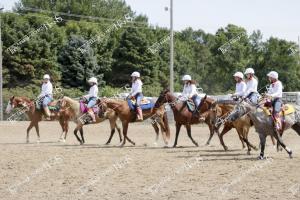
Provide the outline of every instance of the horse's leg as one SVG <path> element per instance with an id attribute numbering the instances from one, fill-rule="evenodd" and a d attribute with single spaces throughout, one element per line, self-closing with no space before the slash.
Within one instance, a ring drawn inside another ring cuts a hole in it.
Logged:
<path id="1" fill-rule="evenodd" d="M 163 122 L 159 122 L 161 130 L 162 136 L 166 147 L 167 146 L 168 146 L 167 131 L 167 130 Z"/>
<path id="2" fill-rule="evenodd" d="M 226 133 L 232 129 L 232 126 L 229 124 L 225 123 L 224 127 L 219 137 L 221 145 L 222 145 L 225 151 L 229 150 L 228 149 L 228 148 L 225 144 L 223 138 L 223 137 Z"/>
<path id="3" fill-rule="evenodd" d="M 115 125 L 119 135 L 120 142 L 122 142 L 121 130 L 117 123 Z"/>
<path id="4" fill-rule="evenodd" d="M 63 140 L 63 136 L 65 131 L 64 122 L 62 118 L 60 118 L 59 121 L 60 125 L 62 129 L 62 132 L 59 138 L 58 142 L 64 141 Z"/>
<path id="5" fill-rule="evenodd" d="M 244 149 L 245 148 L 245 144 L 244 139 L 239 133 L 238 135 L 240 140 L 242 144 L 242 149 Z M 250 146 L 246 146 L 248 147 Z M 248 148 L 248 149 L 249 149 L 250 148 Z"/>
<path id="6" fill-rule="evenodd" d="M 34 125 L 35 124 L 31 121 L 27 129 L 26 143 L 29 143 L 29 133 L 32 128 Z"/>
<path id="7" fill-rule="evenodd" d="M 264 160 L 264 154 L 266 139 L 266 135 L 262 133 L 259 133 L 260 142 L 260 146 L 261 150 L 259 157 L 257 158 L 262 160 L 263 158 Z"/>
<path id="8" fill-rule="evenodd" d="M 82 146 L 83 143 L 78 136 L 77 133 L 80 128 L 78 128 L 78 125 L 74 130 L 74 134 L 77 139 L 80 143 Z"/>
<path id="9" fill-rule="evenodd" d="M 109 119 L 111 131 L 110 136 L 108 140 L 105 144 L 107 145 L 110 144 L 112 138 L 115 132 L 116 122 L 117 121 L 110 118 Z"/>
<path id="10" fill-rule="evenodd" d="M 127 122 L 126 120 L 122 122 L 123 128 L 123 143 L 120 145 L 123 146 L 125 145 L 126 138 L 131 144 L 135 145 L 135 144 L 132 140 L 128 138 L 127 134 L 129 122 Z"/>
<path id="11" fill-rule="evenodd" d="M 70 122 L 66 121 L 64 126 L 65 128 L 65 133 L 64 141 L 65 143 L 66 139 L 68 132 L 69 127 L 69 123 Z"/>
<path id="12" fill-rule="evenodd" d="M 159 129 L 157 123 L 158 122 L 154 122 L 153 124 L 152 122 L 152 125 L 155 131 L 156 135 L 156 137 L 154 143 L 155 147 L 157 144 L 157 142 L 159 138 Z"/>
<path id="13" fill-rule="evenodd" d="M 209 128 L 210 134 L 210 135 L 206 143 L 206 145 L 209 145 L 212 138 L 214 134 L 214 127 L 213 126 L 215 125 L 208 123 L 207 124 Z"/>
<path id="14" fill-rule="evenodd" d="M 182 125 L 176 122 L 176 132 L 175 141 L 173 147 L 173 148 L 177 146 L 178 137 L 180 130 L 180 129 Z"/>
<path id="15" fill-rule="evenodd" d="M 289 155 L 290 158 L 292 158 L 292 150 L 285 145 L 280 135 L 281 134 L 276 131 L 276 133 L 274 135 L 278 143 L 286 150 Z"/>
<path id="16" fill-rule="evenodd" d="M 189 124 L 185 126 L 187 127 L 186 128 L 189 139 L 190 138 L 194 145 L 198 147 L 199 146 L 197 142 L 192 138 L 191 131 L 191 125 Z"/>
<path id="17" fill-rule="evenodd" d="M 36 130 L 37 136 L 37 143 L 40 143 L 40 139 L 39 128 L 38 122 L 34 124 Z"/>
<path id="18" fill-rule="evenodd" d="M 85 142 L 83 131 L 83 128 L 82 126 L 79 130 L 81 135 L 83 145 Z"/>

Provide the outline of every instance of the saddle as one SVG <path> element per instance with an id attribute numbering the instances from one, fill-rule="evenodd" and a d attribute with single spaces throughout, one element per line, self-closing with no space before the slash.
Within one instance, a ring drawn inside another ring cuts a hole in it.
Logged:
<path id="1" fill-rule="evenodd" d="M 281 109 L 281 112 L 279 114 L 280 116 L 284 116 L 295 112 L 295 109 L 293 105 L 289 104 L 284 104 Z M 263 111 L 267 116 L 271 116 L 272 114 L 272 108 L 268 107 L 269 106 L 265 106 L 261 108 L 263 109 Z"/>
<path id="2" fill-rule="evenodd" d="M 49 110 L 51 111 L 58 112 L 60 109 L 60 105 L 59 101 L 51 101 L 48 105 Z M 36 100 L 36 107 L 38 110 L 42 109 L 42 101 L 37 102 Z"/>
<path id="3" fill-rule="evenodd" d="M 141 105 L 140 105 L 142 110 L 146 110 L 150 109 L 154 107 L 154 103 L 149 100 L 150 99 L 144 98 L 141 101 Z M 127 99 L 127 101 L 128 105 L 131 110 L 136 110 L 136 100 L 134 99 Z"/>

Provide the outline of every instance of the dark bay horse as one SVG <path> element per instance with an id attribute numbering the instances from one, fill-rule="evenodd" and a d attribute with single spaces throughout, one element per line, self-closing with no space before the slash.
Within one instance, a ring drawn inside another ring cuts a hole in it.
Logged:
<path id="1" fill-rule="evenodd" d="M 136 113 L 129 108 L 128 103 L 126 100 L 116 99 L 103 98 L 100 103 L 104 106 L 114 110 L 117 114 L 122 123 L 123 131 L 123 141 L 121 145 L 122 146 L 124 146 L 127 139 L 131 144 L 135 145 L 135 144 L 127 135 L 128 127 L 130 122 L 131 123 L 136 122 Z M 170 137 L 170 132 L 167 115 L 164 106 L 159 106 L 161 107 L 144 110 L 143 111 L 143 116 L 144 120 L 150 117 L 153 121 L 152 125 L 155 130 L 156 134 L 156 141 L 154 142 L 157 142 L 159 133 L 159 129 L 157 124 L 159 124 L 161 128 L 162 135 L 165 145 L 168 145 L 168 141 Z"/>
<path id="2" fill-rule="evenodd" d="M 197 115 L 189 111 L 186 105 L 186 102 L 180 101 L 167 89 L 166 89 L 162 91 L 155 104 L 155 107 L 159 107 L 167 103 L 169 104 L 174 114 L 174 119 L 176 123 L 176 134 L 175 141 L 173 147 L 176 147 L 181 126 L 184 125 L 186 128 L 188 136 L 195 145 L 198 146 L 198 144 L 193 138 L 191 134 L 191 125 L 193 124 L 197 124 L 202 122 L 204 122 L 200 120 L 201 114 L 202 113 L 209 110 L 214 101 L 214 100 L 206 96 L 202 99 L 199 107 L 200 109 Z M 209 127 L 211 134 L 212 136 L 214 132 L 214 126 L 209 117 L 209 115 L 208 114 L 205 118 L 205 122 Z"/>

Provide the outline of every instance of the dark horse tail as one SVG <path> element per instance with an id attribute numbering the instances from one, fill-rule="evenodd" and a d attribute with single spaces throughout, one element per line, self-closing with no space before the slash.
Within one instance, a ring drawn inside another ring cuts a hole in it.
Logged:
<path id="1" fill-rule="evenodd" d="M 170 127 L 169 126 L 167 113 L 166 111 L 163 116 L 163 122 L 166 129 L 166 136 L 169 140 L 170 138 Z"/>
<path id="2" fill-rule="evenodd" d="M 292 126 L 292 129 L 297 132 L 297 133 L 300 137 L 300 123 L 298 122 Z"/>

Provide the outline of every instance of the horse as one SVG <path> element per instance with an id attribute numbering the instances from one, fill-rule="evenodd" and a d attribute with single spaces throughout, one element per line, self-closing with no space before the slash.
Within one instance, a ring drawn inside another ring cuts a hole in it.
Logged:
<path id="1" fill-rule="evenodd" d="M 85 117 L 89 117 L 88 113 L 82 113 L 80 109 L 80 102 L 76 100 L 74 100 L 66 96 L 64 96 L 61 100 L 61 106 L 64 110 L 68 110 L 70 116 L 70 120 L 74 121 L 77 124 L 75 129 L 74 130 L 74 135 L 81 145 L 85 143 L 84 135 L 83 134 L 82 127 L 86 124 L 84 119 Z M 108 140 L 105 144 L 107 145 L 110 144 L 112 138 L 115 132 L 115 129 L 117 129 L 119 136 L 120 142 L 122 142 L 121 131 L 116 122 L 118 118 L 118 115 L 111 109 L 103 109 L 102 107 L 102 111 L 104 112 L 103 116 L 96 115 L 96 122 L 88 123 L 91 124 L 96 124 L 104 121 L 107 119 L 109 120 L 111 131 L 110 136 Z M 80 132 L 81 138 L 79 138 L 77 134 L 78 130 Z"/>
<path id="2" fill-rule="evenodd" d="M 136 112 L 130 109 L 130 108 L 127 101 L 126 100 L 118 99 L 102 98 L 100 102 L 102 105 L 114 110 L 117 114 L 122 123 L 123 131 L 123 141 L 121 145 L 120 143 L 120 147 L 124 146 L 127 140 L 133 145 L 135 145 L 135 142 L 134 142 L 129 138 L 127 134 L 129 123 L 137 122 L 136 121 Z M 159 129 L 157 124 L 159 124 L 161 128 L 162 136 L 166 147 L 168 145 L 168 141 L 170 137 L 170 132 L 167 115 L 166 111 L 163 105 L 162 107 L 154 108 L 148 108 L 150 109 L 143 110 L 143 118 L 144 120 L 150 118 L 152 119 L 152 125 L 155 130 L 156 134 L 156 137 L 155 144 L 157 143 L 159 135 Z"/>
<path id="3" fill-rule="evenodd" d="M 215 129 L 217 132 L 219 136 L 220 142 L 226 152 L 228 148 L 225 144 L 223 138 L 223 136 L 233 128 L 235 128 L 238 134 L 240 140 L 244 149 L 245 147 L 244 142 L 246 143 L 247 147 L 247 154 L 250 155 L 251 148 L 255 150 L 257 150 L 257 148 L 249 142 L 248 138 L 248 134 L 251 126 L 253 126 L 253 124 L 249 117 L 246 115 L 232 122 L 227 122 L 223 123 L 222 118 L 226 117 L 234 108 L 233 104 L 218 103 L 218 101 L 217 100 L 212 106 L 212 107 L 209 112 L 208 110 L 212 122 L 214 123 Z M 224 128 L 223 128 L 221 133 L 219 133 L 219 130 L 222 124 L 224 124 Z M 212 137 L 212 134 L 207 142 L 209 143 Z"/>
<path id="4" fill-rule="evenodd" d="M 192 142 L 195 146 L 199 146 L 198 144 L 193 138 L 191 134 L 191 125 L 194 124 L 202 123 L 204 121 L 200 120 L 201 117 L 201 113 L 204 113 L 209 110 L 214 101 L 214 100 L 206 96 L 202 99 L 199 108 L 198 114 L 193 113 L 189 111 L 186 102 L 180 101 L 168 90 L 170 89 L 164 89 L 160 94 L 155 104 L 155 107 L 159 107 L 166 103 L 170 105 L 174 115 L 174 119 L 176 123 L 176 132 L 175 141 L 173 147 L 177 147 L 178 136 L 182 125 L 185 125 L 187 132 L 188 136 L 191 140 Z M 204 122 L 207 124 L 210 130 L 211 135 L 213 135 L 215 127 L 213 125 L 209 116 L 210 115 L 206 115 Z"/>
<path id="5" fill-rule="evenodd" d="M 256 131 L 259 134 L 261 151 L 258 159 L 265 159 L 264 154 L 266 138 L 269 135 L 274 136 L 278 144 L 285 149 L 291 159 L 292 157 L 292 150 L 286 146 L 281 137 L 283 131 L 291 128 L 295 131 L 300 135 L 300 106 L 294 106 L 295 111 L 288 114 L 284 115 L 284 121 L 283 130 L 281 133 L 275 130 L 272 117 L 267 115 L 263 110 L 263 108 L 259 105 L 251 104 L 253 103 L 244 100 L 235 106 L 234 110 L 228 115 L 228 121 L 230 122 L 235 120 L 247 114 L 250 118 L 254 125 Z"/>
<path id="6" fill-rule="evenodd" d="M 41 109 L 37 109 L 35 105 L 35 101 L 26 97 L 18 97 L 12 96 L 9 100 L 6 109 L 6 113 L 9 114 L 15 108 L 19 108 L 18 112 L 16 114 L 20 115 L 24 113 L 26 113 L 29 119 L 30 119 L 30 123 L 27 129 L 27 131 L 26 142 L 29 143 L 29 133 L 32 128 L 35 127 L 37 135 L 37 143 L 41 142 L 40 141 L 39 127 L 38 123 L 43 120 L 43 110 Z M 69 118 L 68 112 L 64 111 L 60 114 L 58 114 L 59 110 L 54 111 L 50 111 L 55 114 L 55 115 L 51 117 L 51 120 L 58 120 L 61 126 L 62 130 L 62 135 L 65 131 L 65 134 L 67 134 L 68 130 L 67 122 Z M 55 101 L 50 104 L 53 105 L 58 105 L 57 109 L 59 109 L 60 105 L 60 101 Z M 7 119 L 11 121 L 12 121 L 12 117 L 15 115 L 13 115 Z M 62 137 L 60 137 L 60 140 L 62 140 Z"/>

